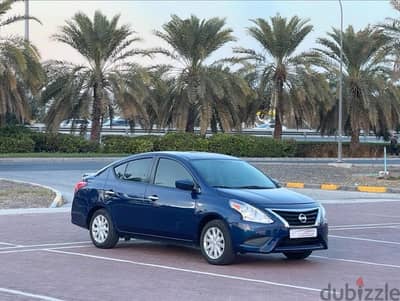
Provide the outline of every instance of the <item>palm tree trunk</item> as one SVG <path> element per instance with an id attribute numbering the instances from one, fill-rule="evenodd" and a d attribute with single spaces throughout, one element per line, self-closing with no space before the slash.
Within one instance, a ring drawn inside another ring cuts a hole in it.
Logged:
<path id="1" fill-rule="evenodd" d="M 99 93 L 98 88 L 99 88 L 98 83 L 95 83 L 93 87 L 93 96 L 92 117 L 92 125 L 90 139 L 92 141 L 99 142 L 100 138 L 100 133 L 101 129 L 100 126 L 101 110 Z"/>
<path id="2" fill-rule="evenodd" d="M 274 139 L 276 139 L 280 140 L 282 135 L 282 116 L 283 110 L 282 106 L 283 102 L 283 81 L 279 79 L 277 82 L 277 96 L 275 108 L 275 122 L 274 135 Z"/>
<path id="3" fill-rule="evenodd" d="M 212 109 L 208 104 L 204 104 L 204 102 L 200 109 L 201 112 L 200 117 L 200 135 L 205 137 L 206 135 L 206 133 L 212 117 Z"/>
<path id="4" fill-rule="evenodd" d="M 351 133 L 350 151 L 351 154 L 354 154 L 360 146 L 359 137 L 360 130 L 358 129 L 354 130 L 352 130 Z"/>
<path id="5" fill-rule="evenodd" d="M 194 131 L 195 122 L 196 116 L 195 107 L 194 105 L 190 105 L 188 111 L 188 115 L 187 120 L 186 127 L 185 131 L 191 133 L 195 132 Z"/>
<path id="6" fill-rule="evenodd" d="M 211 123 L 211 130 L 213 134 L 217 133 L 218 131 L 217 119 L 215 114 L 216 113 L 212 114 Z"/>

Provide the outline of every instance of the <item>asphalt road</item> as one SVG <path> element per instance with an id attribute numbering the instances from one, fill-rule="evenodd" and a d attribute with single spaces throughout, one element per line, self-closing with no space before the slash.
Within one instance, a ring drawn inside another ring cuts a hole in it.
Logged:
<path id="1" fill-rule="evenodd" d="M 135 240 L 128 242 L 121 241 L 113 250 L 96 249 L 89 241 L 88 231 L 70 224 L 69 212 L 8 215 L 0 215 L 0 300 L 7 301 L 47 300 L 51 301 L 130 300 L 269 300 L 290 301 L 303 300 L 327 300 L 327 291 L 322 299 L 320 291 L 329 286 L 337 291 L 346 287 L 363 294 L 369 290 L 390 289 L 399 289 L 400 269 L 400 202 L 358 203 L 365 200 L 359 195 L 357 203 L 343 204 L 326 204 L 330 226 L 329 250 L 316 252 L 308 259 L 303 261 L 288 261 L 281 254 L 265 255 L 241 255 L 233 266 L 213 266 L 206 263 L 197 249 L 166 244 Z M 364 286 L 359 286 L 355 283 L 361 276 Z"/>
<path id="2" fill-rule="evenodd" d="M 119 158 L 90 158 L 84 159 L 68 158 L 64 159 L 60 158 L 22 158 L 18 159 L 0 159 L 0 178 L 7 178 L 33 182 L 53 187 L 61 192 L 67 202 L 67 206 L 71 202 L 73 195 L 73 187 L 75 183 L 79 181 L 82 175 L 86 173 L 94 172 L 115 160 Z M 335 159 L 298 159 L 294 158 L 280 159 L 269 158 L 264 160 L 260 159 L 251 159 L 252 163 L 269 163 L 273 162 L 280 163 L 303 164 L 325 164 L 335 162 Z M 357 164 L 384 164 L 376 159 L 350 159 L 345 162 Z M 395 158 L 391 158 L 388 163 L 392 165 L 396 164 L 400 164 L 400 159 Z M 348 192 L 342 197 L 347 198 Z M 329 191 L 328 196 L 333 195 Z"/>
<path id="3" fill-rule="evenodd" d="M 34 158 L 24 159 L 0 159 L 0 178 L 6 178 L 32 182 L 52 187 L 60 191 L 67 203 L 71 202 L 73 195 L 73 187 L 81 178 L 84 173 L 94 172 L 103 167 L 114 160 L 109 158 L 103 159 L 50 159 Z"/>

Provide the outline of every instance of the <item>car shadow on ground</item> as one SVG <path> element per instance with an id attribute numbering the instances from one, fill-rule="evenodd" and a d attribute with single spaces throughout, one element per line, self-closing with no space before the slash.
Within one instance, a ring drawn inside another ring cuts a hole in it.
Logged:
<path id="1" fill-rule="evenodd" d="M 139 253 L 140 257 L 155 258 L 164 262 L 170 263 L 179 262 L 206 263 L 198 247 L 192 246 L 181 245 L 170 243 L 146 241 L 133 239 L 129 241 L 120 241 L 114 250 L 125 255 L 137 257 Z M 319 264 L 311 258 L 304 260 L 288 260 L 284 255 L 279 253 L 264 254 L 238 253 L 234 265 L 244 265 L 250 267 L 286 267 L 289 265 L 295 267 Z"/>

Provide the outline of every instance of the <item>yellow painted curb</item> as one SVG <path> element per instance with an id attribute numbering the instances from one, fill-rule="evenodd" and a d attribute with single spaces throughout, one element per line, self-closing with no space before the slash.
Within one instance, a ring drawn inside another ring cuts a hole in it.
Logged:
<path id="1" fill-rule="evenodd" d="M 387 192 L 387 188 L 386 187 L 378 186 L 357 186 L 357 190 L 361 192 L 368 192 L 379 193 L 383 193 Z"/>
<path id="2" fill-rule="evenodd" d="M 304 186 L 305 184 L 301 182 L 288 182 L 286 185 L 286 187 L 291 188 L 304 188 Z"/>
<path id="3" fill-rule="evenodd" d="M 337 190 L 341 187 L 339 185 L 333 184 L 321 184 L 321 187 L 319 187 L 323 190 Z"/>

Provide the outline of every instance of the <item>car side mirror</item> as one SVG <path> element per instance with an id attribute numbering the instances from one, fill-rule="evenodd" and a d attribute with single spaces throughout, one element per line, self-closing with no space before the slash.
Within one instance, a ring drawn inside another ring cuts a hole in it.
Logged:
<path id="1" fill-rule="evenodd" d="M 186 179 L 184 180 L 177 180 L 175 183 L 176 188 L 189 191 L 193 191 L 197 193 L 201 192 L 200 191 L 197 185 L 191 180 Z"/>

